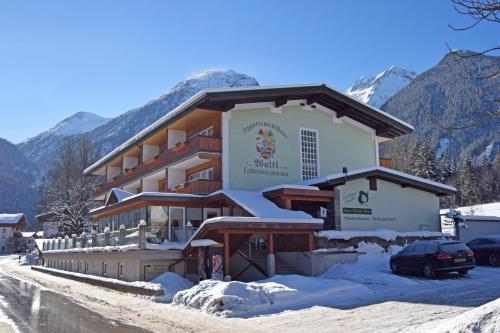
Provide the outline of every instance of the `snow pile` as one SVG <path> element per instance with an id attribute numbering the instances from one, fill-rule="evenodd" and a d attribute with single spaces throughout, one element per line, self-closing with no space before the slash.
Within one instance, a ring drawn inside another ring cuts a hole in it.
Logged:
<path id="1" fill-rule="evenodd" d="M 159 301 L 169 303 L 171 302 L 175 294 L 180 291 L 193 287 L 193 283 L 177 274 L 172 272 L 165 272 L 154 279 L 150 282 L 161 285 L 164 291 L 164 295 L 157 300 Z"/>
<path id="2" fill-rule="evenodd" d="M 387 286 L 391 288 L 403 287 L 402 288 L 418 285 L 418 282 L 404 277 L 391 274 L 389 263 L 390 257 L 400 251 L 403 248 L 399 246 L 390 246 L 386 252 L 379 244 L 360 242 L 356 251 L 367 253 L 358 257 L 358 261 L 354 263 L 338 264 L 333 266 L 327 271 L 321 275 L 322 278 L 335 279 L 342 279 L 367 285 Z"/>
<path id="3" fill-rule="evenodd" d="M 372 237 L 376 237 L 388 241 L 394 241 L 398 237 L 450 237 L 450 235 L 445 233 L 429 231 L 400 232 L 392 230 L 382 229 L 377 230 L 367 231 L 355 231 L 357 230 L 349 231 L 350 230 L 343 231 L 329 230 L 317 232 L 316 235 L 319 237 L 324 237 L 328 239 L 332 239 L 347 240 L 354 238 Z"/>
<path id="4" fill-rule="evenodd" d="M 344 304 L 355 299 L 359 299 L 371 294 L 370 290 L 364 286 L 341 280 L 332 280 L 294 275 L 281 276 L 279 275 L 262 281 L 246 283 L 234 281 L 230 282 L 211 280 L 205 280 L 190 289 L 179 292 L 173 297 L 173 303 L 201 310 L 208 313 L 229 317 L 245 317 L 273 313 L 290 309 L 304 308 L 316 305 Z"/>
<path id="5" fill-rule="evenodd" d="M 450 332 L 457 333 L 471 333 L 475 332 L 490 333 L 500 332 L 500 299 L 485 304 L 477 308 L 465 312 L 458 316 L 444 322 L 428 332 L 437 333 L 446 333 Z"/>

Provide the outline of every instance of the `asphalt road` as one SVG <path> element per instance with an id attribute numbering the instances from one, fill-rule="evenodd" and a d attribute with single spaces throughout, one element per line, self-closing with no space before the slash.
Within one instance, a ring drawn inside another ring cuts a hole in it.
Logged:
<path id="1" fill-rule="evenodd" d="M 75 303 L 64 296 L 41 288 L 33 284 L 7 276 L 0 272 L 0 332 L 53 333 L 78 332 L 83 333 L 90 332 L 94 333 L 101 332 L 112 333 L 116 332 L 125 333 L 143 333 L 150 332 L 140 328 L 119 323 L 106 318 Z"/>

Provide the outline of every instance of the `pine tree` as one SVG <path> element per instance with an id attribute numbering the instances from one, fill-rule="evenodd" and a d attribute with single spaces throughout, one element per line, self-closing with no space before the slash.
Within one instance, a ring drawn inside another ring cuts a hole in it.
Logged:
<path id="1" fill-rule="evenodd" d="M 479 197 L 477 179 L 473 164 L 471 158 L 466 158 L 464 162 L 463 162 L 459 171 L 458 177 L 459 203 L 462 206 L 477 204 L 479 201 Z"/>

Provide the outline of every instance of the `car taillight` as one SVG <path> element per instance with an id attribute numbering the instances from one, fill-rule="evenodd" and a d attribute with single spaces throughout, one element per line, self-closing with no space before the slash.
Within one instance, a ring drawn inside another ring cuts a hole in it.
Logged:
<path id="1" fill-rule="evenodd" d="M 475 256 L 474 255 L 473 251 L 468 251 L 467 254 L 468 258 L 469 257 Z"/>
<path id="2" fill-rule="evenodd" d="M 438 254 L 437 257 L 437 259 L 442 260 L 448 259 L 452 259 L 453 258 L 451 254 L 447 254 L 443 253 L 442 254 Z"/>

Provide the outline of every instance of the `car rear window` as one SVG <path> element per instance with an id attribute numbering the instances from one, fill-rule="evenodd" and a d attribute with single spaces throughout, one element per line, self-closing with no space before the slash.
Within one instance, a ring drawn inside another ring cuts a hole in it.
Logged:
<path id="1" fill-rule="evenodd" d="M 465 244 L 461 242 L 456 242 L 458 243 L 451 243 L 441 244 L 440 247 L 441 251 L 445 252 L 446 253 L 456 253 L 459 251 L 469 251 L 469 249 Z"/>

